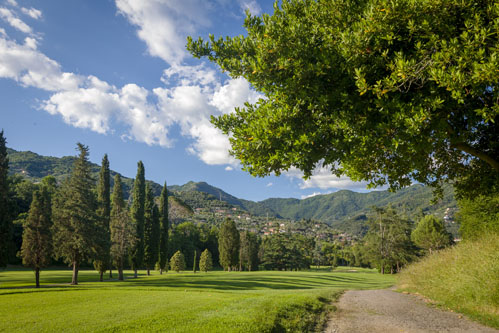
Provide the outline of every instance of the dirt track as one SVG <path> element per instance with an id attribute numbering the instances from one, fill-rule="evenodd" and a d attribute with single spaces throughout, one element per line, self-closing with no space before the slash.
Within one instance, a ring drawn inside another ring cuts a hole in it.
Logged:
<path id="1" fill-rule="evenodd" d="M 499 331 L 470 321 L 459 314 L 441 310 L 427 305 L 424 301 L 412 295 L 398 293 L 391 290 L 366 290 L 362 291 L 347 291 L 335 305 L 338 309 L 330 318 L 325 332 L 329 333 L 394 332 L 417 333 L 428 332 L 499 332 Z"/>

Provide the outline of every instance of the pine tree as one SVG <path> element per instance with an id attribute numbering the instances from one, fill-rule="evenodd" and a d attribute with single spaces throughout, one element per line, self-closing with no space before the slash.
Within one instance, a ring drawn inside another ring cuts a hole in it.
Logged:
<path id="1" fill-rule="evenodd" d="M 103 275 L 109 267 L 110 277 L 112 279 L 112 270 L 110 254 L 110 230 L 109 226 L 110 220 L 110 172 L 107 154 L 105 154 L 102 160 L 101 168 L 99 176 L 99 181 L 97 186 L 98 204 L 98 208 L 97 213 L 99 217 L 99 227 L 100 231 L 98 234 L 98 239 L 97 258 L 94 262 L 94 267 L 100 274 L 100 281 L 103 281 Z"/>
<path id="2" fill-rule="evenodd" d="M 73 271 L 73 275 L 71 284 L 78 285 L 78 274 L 80 263 L 85 260 L 93 258 L 97 244 L 95 237 L 99 230 L 98 225 L 99 218 L 96 212 L 97 208 L 97 202 L 94 191 L 94 180 L 91 175 L 91 168 L 88 159 L 88 147 L 78 142 L 78 149 L 80 153 L 74 164 L 70 178 L 64 182 L 54 199 L 53 212 L 53 229 L 52 229 L 54 252 L 57 258 L 63 258 L 66 263 L 72 265 Z"/>
<path id="3" fill-rule="evenodd" d="M 118 271 L 118 279 L 122 281 L 123 279 L 123 273 L 124 261 L 129 251 L 136 241 L 135 237 L 136 229 L 133 224 L 129 215 L 126 204 L 123 198 L 123 192 L 120 174 L 116 174 L 114 178 L 114 183 L 112 199 L 112 207 L 110 215 L 111 247 L 110 251 L 113 262 Z"/>
<path id="4" fill-rule="evenodd" d="M 244 269 L 251 271 L 256 270 L 258 265 L 258 253 L 259 247 L 257 235 L 248 231 L 244 231 L 240 233 L 239 265 L 240 272 Z"/>
<path id="5" fill-rule="evenodd" d="M 12 227 L 12 218 L 11 203 L 9 197 L 9 186 L 8 175 L 9 161 L 6 148 L 6 140 L 4 136 L 4 132 L 3 129 L 0 133 L 0 267 L 4 267 L 7 265 L 9 258 L 9 245 L 11 241 Z"/>
<path id="6" fill-rule="evenodd" d="M 197 251 L 195 250 L 194 249 L 193 265 L 193 273 L 196 273 L 197 269 Z"/>
<path id="7" fill-rule="evenodd" d="M 160 240 L 159 257 L 159 261 L 160 273 L 167 269 L 168 263 L 168 243 L 169 231 L 168 208 L 168 199 L 167 186 L 165 181 L 161 194 L 160 201 Z"/>
<path id="8" fill-rule="evenodd" d="M 131 266 L 134 271 L 134 277 L 137 278 L 137 270 L 143 265 L 144 247 L 144 235 L 145 191 L 145 173 L 142 161 L 138 162 L 137 174 L 134 182 L 131 212 L 131 217 L 136 229 L 136 242 L 130 256 Z"/>
<path id="9" fill-rule="evenodd" d="M 212 269 L 213 265 L 212 258 L 212 256 L 209 250 L 207 249 L 205 249 L 200 256 L 199 265 L 200 270 L 206 272 Z"/>
<path id="10" fill-rule="evenodd" d="M 433 251 L 441 249 L 452 244 L 452 235 L 446 230 L 445 225 L 443 220 L 436 217 L 432 215 L 427 215 L 422 218 L 415 229 L 412 231 L 411 236 L 412 241 L 418 246 L 431 254 Z"/>
<path id="11" fill-rule="evenodd" d="M 154 197 L 151 186 L 147 183 L 146 188 L 145 212 L 144 217 L 144 261 L 147 271 L 147 275 L 150 275 L 150 270 L 155 268 L 153 267 L 158 260 L 160 236 L 159 215 L 159 211 L 154 201 Z"/>
<path id="12" fill-rule="evenodd" d="M 234 221 L 227 218 L 222 224 L 220 229 L 219 238 L 219 245 L 220 263 L 224 269 L 230 271 L 237 266 L 239 257 L 239 252 L 240 240 L 239 233 L 236 226 Z"/>
<path id="13" fill-rule="evenodd" d="M 176 271 L 177 273 L 181 271 L 185 270 L 185 258 L 182 252 L 179 250 L 174 254 L 170 260 L 170 269 Z"/>
<path id="14" fill-rule="evenodd" d="M 40 287 L 39 278 L 41 269 L 47 267 L 51 262 L 52 248 L 51 225 L 51 206 L 50 195 L 46 187 L 41 186 L 41 189 L 34 192 L 27 219 L 23 227 L 21 254 L 22 260 L 24 265 L 33 268 L 35 271 L 36 289 Z"/>

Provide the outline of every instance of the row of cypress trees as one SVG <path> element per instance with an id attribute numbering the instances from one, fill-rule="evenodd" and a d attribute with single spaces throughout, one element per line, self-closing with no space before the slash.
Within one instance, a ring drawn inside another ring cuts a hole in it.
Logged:
<path id="1" fill-rule="evenodd" d="M 24 229 L 21 256 L 25 265 L 35 269 L 36 283 L 38 288 L 40 270 L 50 264 L 52 256 L 62 259 L 73 268 L 72 284 L 77 284 L 80 263 L 92 259 L 95 269 L 100 272 L 100 280 L 103 281 L 103 275 L 108 269 L 112 278 L 111 267 L 116 267 L 118 271 L 118 279 L 123 281 L 123 268 L 128 257 L 136 278 L 138 268 L 146 268 L 148 273 L 158 263 L 162 272 L 167 266 L 168 218 L 168 200 L 166 182 L 163 188 L 159 207 L 155 204 L 152 188 L 145 183 L 144 166 L 142 162 L 138 162 L 138 169 L 132 193 L 132 204 L 130 211 L 124 199 L 120 174 L 114 177 L 113 193 L 111 197 L 109 160 L 106 153 L 103 158 L 96 191 L 88 156 L 88 147 L 78 142 L 79 155 L 74 164 L 71 175 L 55 192 L 55 183 L 52 187 L 42 185 L 34 194 Z"/>

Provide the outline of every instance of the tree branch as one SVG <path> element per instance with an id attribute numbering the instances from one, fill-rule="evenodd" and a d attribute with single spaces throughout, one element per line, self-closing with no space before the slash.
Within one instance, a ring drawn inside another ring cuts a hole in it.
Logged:
<path id="1" fill-rule="evenodd" d="M 499 161 L 498 161 L 494 158 L 483 152 L 478 150 L 464 142 L 456 142 L 458 143 L 454 143 L 450 144 L 451 148 L 455 148 L 463 151 L 484 161 L 490 165 L 491 167 L 497 171 L 499 171 Z"/>

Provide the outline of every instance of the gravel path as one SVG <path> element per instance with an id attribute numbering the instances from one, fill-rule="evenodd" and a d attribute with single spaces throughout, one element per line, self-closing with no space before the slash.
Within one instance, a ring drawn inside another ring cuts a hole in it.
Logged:
<path id="1" fill-rule="evenodd" d="M 428 306 L 424 301 L 412 295 L 398 293 L 391 290 L 363 290 L 359 291 L 347 291 L 335 305 L 338 309 L 330 317 L 325 333 L 333 333 L 354 332 L 358 333 L 365 332 L 373 333 L 378 332 L 403 332 L 407 333 L 426 332 L 499 332 L 493 328 L 489 328 L 470 321 L 461 315 Z"/>

